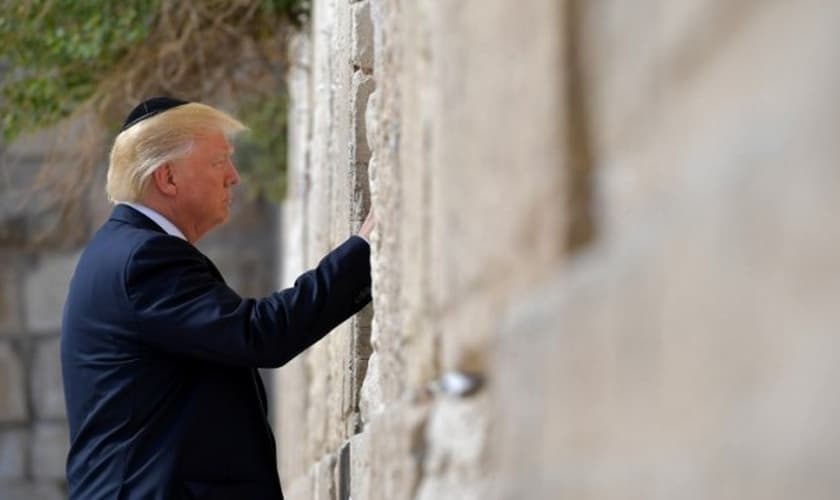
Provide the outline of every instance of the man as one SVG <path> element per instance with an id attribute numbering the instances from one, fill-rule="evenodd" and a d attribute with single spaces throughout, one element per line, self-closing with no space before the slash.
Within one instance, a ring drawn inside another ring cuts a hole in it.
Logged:
<path id="1" fill-rule="evenodd" d="M 283 499 L 275 464 L 275 445 L 267 419 L 265 391 L 255 368 L 281 366 L 366 305 L 370 299 L 369 235 L 374 223 L 369 214 L 358 236 L 353 236 L 323 259 L 316 268 L 300 276 L 293 287 L 260 299 L 242 298 L 227 286 L 214 264 L 192 245 L 228 217 L 233 188 L 239 181 L 228 139 L 245 127 L 233 118 L 206 105 L 167 98 L 153 98 L 132 110 L 112 147 L 107 182 L 108 197 L 116 205 L 109 220 L 96 233 L 80 259 L 71 282 L 62 325 L 61 356 L 71 443 L 67 466 L 70 499 Z"/>

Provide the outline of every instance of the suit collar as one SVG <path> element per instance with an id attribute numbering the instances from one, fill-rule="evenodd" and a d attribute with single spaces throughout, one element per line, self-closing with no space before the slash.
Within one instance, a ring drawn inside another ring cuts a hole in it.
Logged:
<path id="1" fill-rule="evenodd" d="M 151 219 L 135 209 L 127 205 L 119 204 L 115 206 L 111 215 L 110 220 L 124 222 L 136 227 L 156 231 L 165 234 L 169 234 Z M 202 257 L 206 262 L 211 272 L 217 279 L 223 283 L 225 282 L 223 276 L 211 260 L 202 253 L 194 246 L 190 244 Z"/>
<path id="2" fill-rule="evenodd" d="M 152 230 L 166 234 L 166 231 L 148 217 L 133 208 L 123 204 L 117 204 L 112 213 L 110 219 L 127 223 L 136 227 Z"/>
<path id="3" fill-rule="evenodd" d="M 119 202 L 134 209 L 153 221 L 158 226 L 162 228 L 167 234 L 178 237 L 186 241 L 187 239 L 181 230 L 161 213 L 152 208 L 139 203 L 125 202 Z"/>

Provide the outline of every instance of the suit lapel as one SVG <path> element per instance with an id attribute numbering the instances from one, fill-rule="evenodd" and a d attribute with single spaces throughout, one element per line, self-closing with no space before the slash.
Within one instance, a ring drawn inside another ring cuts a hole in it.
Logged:
<path id="1" fill-rule="evenodd" d="M 151 219 L 128 205 L 120 204 L 115 206 L 110 219 L 130 224 L 136 227 L 147 229 L 166 234 L 166 231 L 157 224 Z M 223 276 L 212 261 L 199 251 L 207 265 L 212 275 L 221 282 L 225 283 Z"/>

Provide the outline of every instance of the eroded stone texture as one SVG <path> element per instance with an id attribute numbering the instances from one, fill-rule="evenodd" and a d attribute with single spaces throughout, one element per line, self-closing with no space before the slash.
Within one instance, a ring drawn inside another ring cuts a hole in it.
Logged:
<path id="1" fill-rule="evenodd" d="M 26 276 L 24 293 L 27 330 L 37 333 L 57 333 L 60 329 L 64 303 L 67 293 L 71 277 L 79 257 L 79 253 L 71 254 L 44 255 L 39 260 L 35 269 Z"/>
<path id="2" fill-rule="evenodd" d="M 26 393 L 23 363 L 17 353 L 5 342 L 0 342 L 0 423 L 21 422 L 26 420 L 29 414 L 26 402 Z"/>
<path id="3" fill-rule="evenodd" d="M 4 500 L 30 500 L 34 499 L 43 500 L 59 500 L 66 498 L 66 494 L 61 489 L 58 484 L 44 483 L 12 482 L 0 484 L 0 488 L 2 488 L 3 496 Z"/>
<path id="4" fill-rule="evenodd" d="M 486 467 L 486 456 L 490 437 L 489 426 L 492 419 L 485 391 L 477 397 L 464 398 L 445 397 L 440 400 L 430 415 L 425 437 L 427 449 L 424 459 L 423 480 L 415 497 L 419 500 L 446 499 L 483 499 L 491 495 L 488 486 L 489 473 Z"/>
<path id="5" fill-rule="evenodd" d="M 39 418 L 66 418 L 66 413 L 63 389 L 60 355 L 60 342 L 57 337 L 49 340 L 41 341 L 36 344 L 30 376 L 31 384 L 31 393 L 35 414 Z"/>
<path id="6" fill-rule="evenodd" d="M 303 243 L 310 261 L 361 214 L 358 185 L 368 182 L 379 224 L 372 238 L 374 300 L 369 359 L 358 401 L 361 420 L 351 428 L 354 363 L 365 355 L 340 331 L 306 360 L 308 467 L 350 442 L 349 495 L 355 498 L 640 498 L 832 498 L 836 492 L 838 402 L 830 389 L 837 372 L 838 225 L 833 222 L 840 190 L 837 94 L 840 66 L 833 54 L 840 8 L 815 0 L 793 3 L 646 0 L 631 4 L 615 0 L 536 2 L 366 0 L 344 5 L 316 0 L 312 68 L 311 188 L 303 200 Z M 364 106 L 358 92 L 368 72 L 356 59 L 354 16 L 369 7 L 372 29 L 374 90 Z M 429 390 L 429 383 L 451 369 L 477 374 L 488 382 L 476 394 L 456 400 Z M 337 144 L 358 156 L 362 122 L 370 153 L 366 173 Z M 411 425 L 411 413 L 426 411 L 421 424 Z"/>
<path id="7" fill-rule="evenodd" d="M 369 72 L 373 70 L 374 59 L 373 34 L 373 26 L 371 18 L 370 5 L 368 1 L 362 1 L 351 6 L 352 19 L 351 34 L 351 61 L 354 67 L 358 67 L 364 71 Z"/>
<path id="8" fill-rule="evenodd" d="M 337 490 L 336 475 L 337 457 L 333 455 L 326 455 L 322 460 L 317 463 L 314 469 L 314 490 L 312 498 L 315 500 L 337 500 Z"/>
<path id="9" fill-rule="evenodd" d="M 28 437 L 27 432 L 23 429 L 9 429 L 0 431 L 0 481 L 21 480 L 25 477 L 25 466 L 26 462 Z M 0 488 L 2 488 L 2 483 L 0 483 Z"/>
<path id="10" fill-rule="evenodd" d="M 400 404 L 389 408 L 389 410 L 380 414 L 365 427 L 364 435 L 354 437 L 351 443 L 352 463 L 351 494 L 353 498 L 367 498 L 373 500 L 383 500 L 395 498 L 413 498 L 422 476 L 422 462 L 426 447 L 425 440 L 425 432 L 429 408 L 409 406 Z"/>
<path id="11" fill-rule="evenodd" d="M 840 151 L 831 133 L 840 119 L 836 109 L 822 109 L 819 101 L 834 94 L 840 69 L 825 47 L 840 12 L 817 2 L 797 6 L 748 2 L 731 6 L 717 2 L 650 3 L 644 12 L 617 2 L 594 2 L 584 9 L 585 58 L 597 148 L 603 239 L 565 272 L 554 273 L 551 284 L 522 299 L 493 358 L 497 376 L 499 426 L 498 472 L 505 477 L 499 498 L 750 498 L 832 498 L 838 483 L 827 471 L 838 466 L 835 453 L 837 398 L 827 390 L 838 364 L 832 327 L 837 315 L 829 304 L 840 292 L 829 255 L 840 239 L 830 216 L 840 181 L 833 160 Z"/>
<path id="12" fill-rule="evenodd" d="M 21 314 L 20 294 L 18 289 L 19 283 L 19 272 L 18 259 L 6 252 L 1 252 L 0 257 L 4 265 L 0 267 L 0 336 L 5 335 L 19 335 L 23 333 L 23 324 Z"/>
<path id="13" fill-rule="evenodd" d="M 63 480 L 65 476 L 65 468 L 67 453 L 69 449 L 69 438 L 66 423 L 39 423 L 34 426 L 32 437 L 30 460 L 31 458 L 30 469 L 33 477 L 40 479 L 50 479 Z"/>

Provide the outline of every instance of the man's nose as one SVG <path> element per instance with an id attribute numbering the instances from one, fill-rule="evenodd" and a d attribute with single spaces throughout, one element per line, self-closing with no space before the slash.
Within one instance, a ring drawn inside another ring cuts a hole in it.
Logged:
<path id="1" fill-rule="evenodd" d="M 228 186 L 233 186 L 239 184 L 240 180 L 240 176 L 239 175 L 238 170 L 232 161 L 230 164 L 230 169 L 228 179 Z"/>

